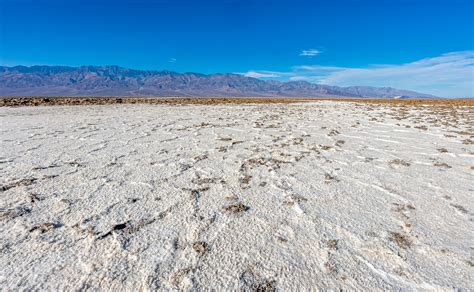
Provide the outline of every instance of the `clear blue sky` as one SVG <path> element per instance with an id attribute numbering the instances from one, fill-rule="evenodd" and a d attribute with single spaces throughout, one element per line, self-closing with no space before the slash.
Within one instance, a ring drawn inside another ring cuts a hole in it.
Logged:
<path id="1" fill-rule="evenodd" d="M 230 72 L 242 73 L 252 77 L 286 80 L 300 80 L 341 85 L 354 85 L 396 86 L 436 93 L 445 90 L 441 85 L 451 86 L 451 96 L 472 95 L 474 35 L 474 0 L 398 0 L 248 1 L 204 1 L 86 0 L 82 1 L 24 0 L 0 0 L 0 64 L 9 66 L 42 64 L 55 65 L 117 65 L 138 69 L 166 69 L 181 72 L 199 72 L 203 73 Z M 428 76 L 416 83 L 411 77 L 406 87 L 400 77 L 407 70 L 425 74 L 433 66 L 439 66 L 448 61 L 450 76 L 440 76 L 441 84 L 425 84 Z M 452 80 L 456 75 L 462 75 L 463 80 Z M 378 73 L 386 78 L 371 78 Z M 452 82 L 463 82 L 460 87 Z M 399 79 L 391 79 L 394 74 Z"/>

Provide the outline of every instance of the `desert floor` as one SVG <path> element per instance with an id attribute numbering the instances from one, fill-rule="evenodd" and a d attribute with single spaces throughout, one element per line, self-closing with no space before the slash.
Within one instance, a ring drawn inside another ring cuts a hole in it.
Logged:
<path id="1" fill-rule="evenodd" d="M 27 289 L 168 289 L 262 289 L 293 290 L 315 288 L 330 289 L 391 289 L 456 288 L 473 289 L 474 243 L 474 106 L 319 101 L 281 104 L 123 104 L 68 106 L 0 107 L 0 290 Z"/>

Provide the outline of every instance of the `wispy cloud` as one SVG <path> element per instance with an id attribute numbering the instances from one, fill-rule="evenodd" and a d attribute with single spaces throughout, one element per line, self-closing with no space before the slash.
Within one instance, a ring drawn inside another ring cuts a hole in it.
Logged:
<path id="1" fill-rule="evenodd" d="M 178 60 L 175 58 L 171 58 L 167 61 L 170 63 L 174 63 Z"/>
<path id="2" fill-rule="evenodd" d="M 300 54 L 300 56 L 304 56 L 311 57 L 316 56 L 321 54 L 321 51 L 316 49 L 310 49 L 306 50 L 302 50 Z"/>
<path id="3" fill-rule="evenodd" d="M 279 77 L 278 80 L 305 81 L 329 85 L 348 86 L 360 85 L 365 86 L 393 87 L 403 89 L 412 90 L 444 97 L 474 97 L 474 51 L 461 51 L 459 52 L 453 52 L 430 58 L 427 58 L 408 63 L 396 65 L 373 65 L 363 68 L 340 67 L 313 65 L 303 65 L 291 67 L 291 71 L 285 72 L 273 72 Z M 257 75 L 260 71 L 250 71 Z"/>
<path id="4" fill-rule="evenodd" d="M 258 78 L 277 78 L 282 76 L 281 74 L 277 72 L 267 71 L 250 71 L 246 73 L 240 73 L 247 77 Z"/>

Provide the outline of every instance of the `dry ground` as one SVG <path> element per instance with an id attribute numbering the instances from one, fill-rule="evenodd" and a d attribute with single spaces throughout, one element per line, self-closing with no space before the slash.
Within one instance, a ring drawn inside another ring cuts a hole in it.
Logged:
<path id="1" fill-rule="evenodd" d="M 0 107 L 0 262 L 0 290 L 35 289 L 185 289 L 305 290 L 310 289 L 387 289 L 458 288 L 472 290 L 474 226 L 473 182 L 474 164 L 474 107 L 471 102 L 382 101 L 376 100 L 335 102 L 331 101 L 273 103 L 225 99 L 204 101 L 200 99 L 198 104 L 124 104 L 70 106 Z"/>
<path id="2" fill-rule="evenodd" d="M 0 97 L 0 106 L 27 106 L 50 105 L 66 105 L 121 104 L 226 104 L 230 103 L 235 104 L 260 103 L 266 104 L 277 103 L 292 103 L 312 101 L 321 101 L 326 100 L 348 102 L 387 104 L 416 105 L 428 104 L 433 105 L 462 106 L 474 106 L 474 99 L 393 99 L 361 98 L 267 98 L 263 97 L 231 98 L 211 97 L 207 98 L 203 97 L 199 98 L 187 97 L 189 98 L 179 97 L 119 97 Z"/>

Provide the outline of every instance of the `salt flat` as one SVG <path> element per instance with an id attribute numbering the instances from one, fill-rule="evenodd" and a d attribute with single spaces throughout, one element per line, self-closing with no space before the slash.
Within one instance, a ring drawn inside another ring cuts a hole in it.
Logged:
<path id="1" fill-rule="evenodd" d="M 288 104 L 122 105 L 13 107 L 0 108 L 0 262 L 0 290 L 27 289 L 69 290 L 76 289 L 134 290 L 173 289 L 260 289 L 295 290 L 315 288 L 328 289 L 395 289 L 452 288 L 473 289 L 474 216 L 474 106 L 407 105 L 320 101 Z"/>

